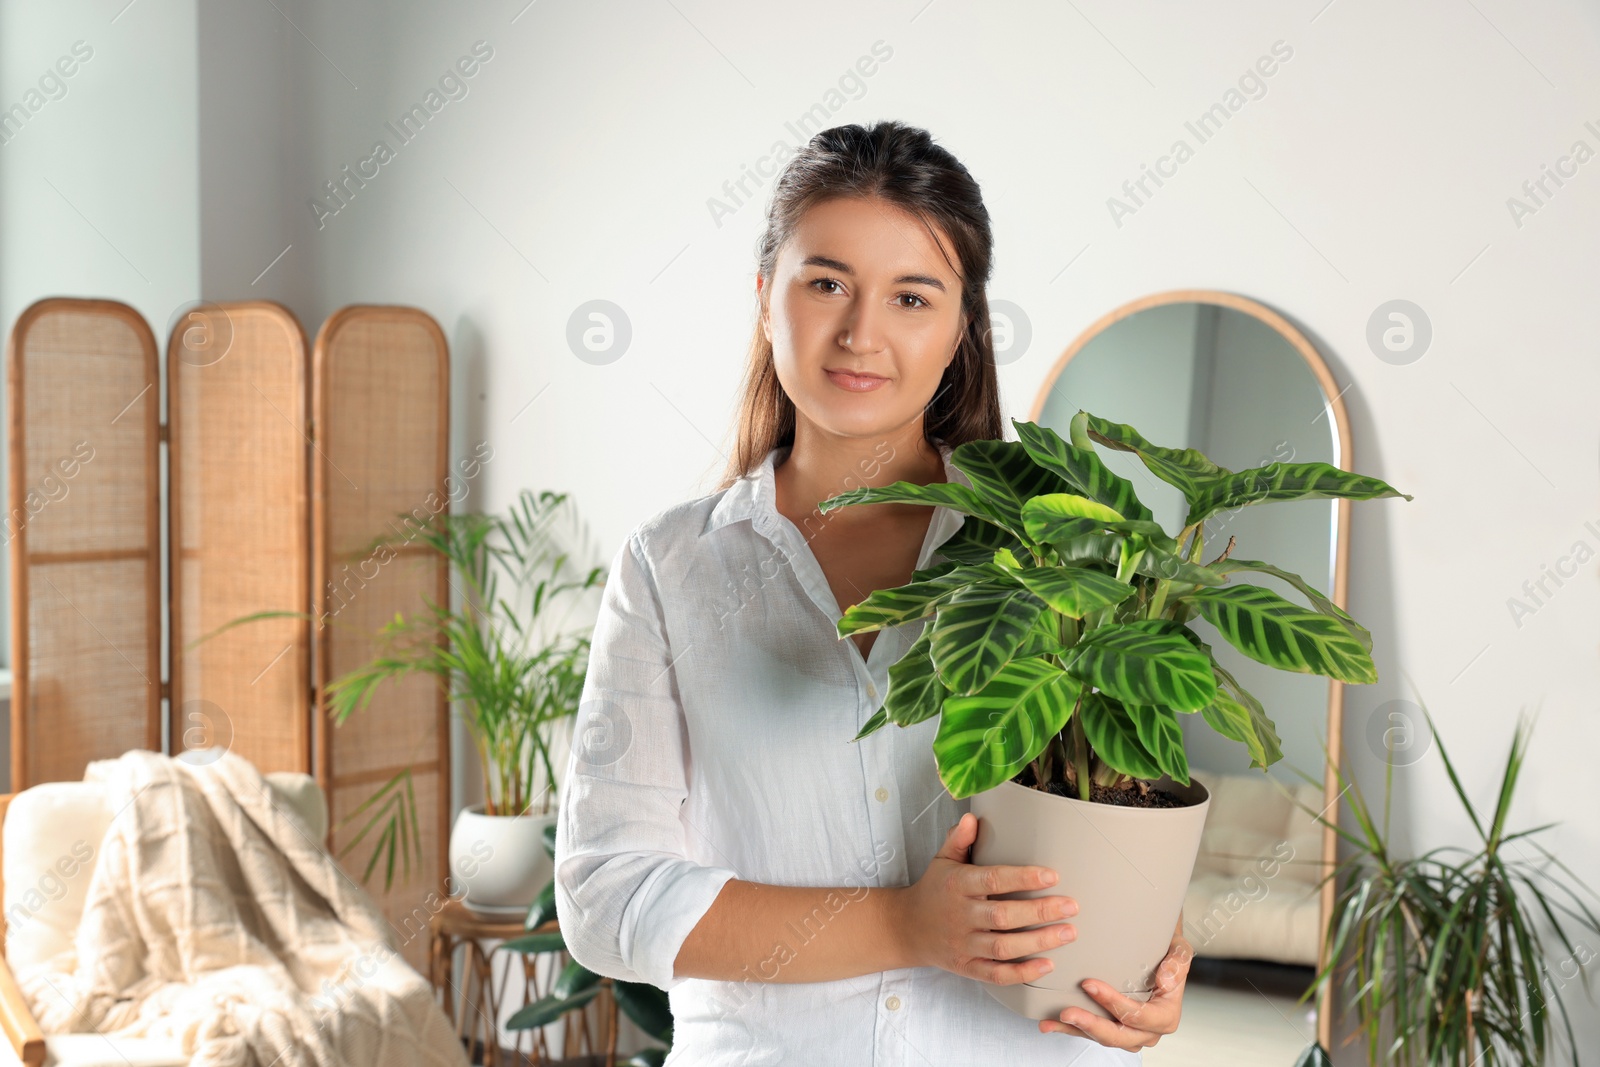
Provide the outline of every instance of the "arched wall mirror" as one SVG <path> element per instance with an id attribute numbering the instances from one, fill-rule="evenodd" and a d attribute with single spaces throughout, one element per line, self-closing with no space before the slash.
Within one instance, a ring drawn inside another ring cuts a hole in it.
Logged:
<path id="1" fill-rule="evenodd" d="M 1198 716 L 1181 716 L 1192 771 L 1214 796 L 1183 912 L 1184 932 L 1196 949 L 1179 1031 L 1145 1053 L 1147 1067 L 1290 1064 L 1313 1039 L 1331 1046 L 1331 993 L 1309 1005 L 1297 1003 L 1320 963 L 1333 883 L 1317 888 L 1334 861 L 1336 836 L 1295 804 L 1286 791 L 1315 810 L 1335 812 L 1336 789 L 1328 760 L 1338 761 L 1343 684 L 1322 677 L 1278 671 L 1244 657 L 1201 619 L 1190 623 L 1215 650 L 1219 662 L 1264 704 L 1280 735 L 1283 758 L 1265 772 L 1251 768 L 1244 747 L 1214 734 Z M 1196 448 L 1224 467 L 1240 470 L 1276 461 L 1322 461 L 1350 470 L 1350 435 L 1339 390 L 1320 355 L 1300 331 L 1273 310 L 1247 298 L 1219 291 L 1178 290 L 1140 298 L 1101 317 L 1064 352 L 1038 392 L 1030 419 L 1067 437 L 1069 420 L 1079 410 L 1132 426 L 1157 445 Z M 1233 557 L 1263 560 L 1294 572 L 1342 607 L 1346 599 L 1348 500 L 1308 500 L 1242 508 L 1213 516 L 1204 527 L 1205 561 L 1214 560 L 1234 537 Z M 1133 454 L 1101 449 L 1101 458 L 1134 487 L 1169 533 L 1181 529 L 1186 508 L 1181 492 L 1151 475 Z"/>

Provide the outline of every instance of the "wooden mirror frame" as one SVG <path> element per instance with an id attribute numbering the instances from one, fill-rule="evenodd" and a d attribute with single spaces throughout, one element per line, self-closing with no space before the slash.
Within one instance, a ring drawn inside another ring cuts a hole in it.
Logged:
<path id="1" fill-rule="evenodd" d="M 1027 420 L 1037 423 L 1050 395 L 1069 362 L 1094 338 L 1116 323 L 1150 308 L 1179 303 L 1202 303 L 1225 307 L 1254 317 L 1281 334 L 1303 358 L 1320 385 L 1335 430 L 1334 466 L 1351 470 L 1351 435 L 1341 393 L 1325 361 L 1306 337 L 1278 313 L 1260 303 L 1240 295 L 1216 290 L 1186 289 L 1161 292 L 1130 301 L 1097 319 L 1069 345 L 1043 380 Z M 1323 813 L 1333 812 L 1331 821 L 1337 822 L 1338 778 L 1336 769 L 1342 757 L 1343 682 L 1329 678 L 1327 725 L 1328 762 L 1324 774 Z M 1320 873 L 1324 880 L 1320 894 L 1317 971 L 1326 966 L 1328 918 L 1333 909 L 1336 887 L 1330 875 L 1336 862 L 1337 836 L 1332 826 L 1323 827 Z M 1350 500 L 1335 499 L 1334 539 L 1334 572 L 1330 599 L 1343 610 L 1347 603 Z M 1331 1048 L 1333 982 L 1328 982 L 1317 1001 L 1317 1039 L 1324 1048 Z"/>

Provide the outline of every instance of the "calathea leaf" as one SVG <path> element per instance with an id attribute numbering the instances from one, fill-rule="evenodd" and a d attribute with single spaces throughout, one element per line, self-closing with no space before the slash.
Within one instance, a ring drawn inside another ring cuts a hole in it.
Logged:
<path id="1" fill-rule="evenodd" d="M 981 690 L 1016 652 L 1041 612 L 1049 609 L 1043 600 L 1019 585 L 995 582 L 977 584 L 961 589 L 941 604 L 931 629 L 931 654 L 940 679 L 952 693 L 968 694 Z"/>
<path id="2" fill-rule="evenodd" d="M 1047 428 L 1034 423 L 1012 419 L 1020 440 L 1035 463 L 1056 473 L 1066 480 L 1075 492 L 1110 507 L 1126 518 L 1148 520 L 1154 516 L 1139 500 L 1132 484 L 1107 468 L 1092 449 L 1077 447 Z"/>
<path id="3" fill-rule="evenodd" d="M 874 591 L 862 600 L 846 609 L 835 626 L 840 637 L 896 625 L 932 615 L 939 604 L 949 599 L 958 590 L 975 583 L 989 581 L 1010 581 L 1009 572 L 991 563 L 978 566 L 958 565 L 937 577 L 896 587 Z"/>
<path id="4" fill-rule="evenodd" d="M 992 504 L 972 487 L 956 482 L 931 483 L 924 485 L 907 481 L 901 481 L 880 487 L 862 487 L 842 492 L 819 503 L 818 510 L 825 512 L 837 507 L 866 503 L 906 503 L 942 506 L 985 521 L 1005 525 L 1004 516 L 995 510 Z M 1021 536 L 1019 529 L 1011 531 Z"/>
<path id="5" fill-rule="evenodd" d="M 1214 479 L 1203 484 L 1197 497 L 1191 500 L 1186 526 L 1197 524 L 1217 511 L 1273 501 L 1340 498 L 1363 500 L 1397 496 L 1411 501 L 1412 495 L 1402 493 L 1380 479 L 1347 472 L 1322 461 L 1296 463 L 1272 463 Z"/>
<path id="6" fill-rule="evenodd" d="M 1247 571 L 1271 574 L 1289 583 L 1307 597 L 1318 612 L 1341 620 L 1354 637 L 1370 652 L 1373 643 L 1370 633 L 1337 605 L 1298 575 L 1270 564 L 1252 560 L 1230 558 L 1210 567 L 1215 573 L 1224 575 L 1241 571 Z"/>
<path id="7" fill-rule="evenodd" d="M 931 627 L 924 627 L 922 632 L 899 660 L 890 666 L 888 672 L 889 686 L 883 709 L 890 721 L 901 726 L 909 726 L 938 714 L 942 707 L 947 691 L 937 674 L 931 659 Z"/>
<path id="8" fill-rule="evenodd" d="M 1072 486 L 1056 472 L 1036 464 L 1022 443 L 988 439 L 981 439 L 963 443 L 952 450 L 951 463 L 965 475 L 1012 530 L 1021 530 L 1021 508 L 1033 497 L 1069 492 Z"/>
<path id="9" fill-rule="evenodd" d="M 1232 675 L 1217 662 L 1206 645 L 1213 672 L 1218 681 L 1218 699 L 1201 712 L 1206 720 L 1225 735 L 1244 742 L 1249 749 L 1253 766 L 1264 768 L 1282 758 L 1281 743 L 1272 721 L 1257 698 L 1242 687 Z M 1232 724 L 1238 722 L 1238 709 L 1243 707 L 1249 724 L 1242 739 L 1216 726 L 1220 719 Z"/>
<path id="10" fill-rule="evenodd" d="M 1143 747 L 1152 755 L 1160 768 L 1180 784 L 1189 785 L 1188 768 L 1181 727 L 1173 711 L 1166 707 L 1144 704 L 1127 704 L 1125 709 L 1133 722 Z"/>
<path id="11" fill-rule="evenodd" d="M 953 694 L 946 698 L 933 748 L 940 777 L 951 796 L 958 799 L 993 788 L 1013 778 L 1067 724 L 1081 686 L 1078 681 L 1044 658 L 1031 657 L 1009 661 L 981 691 L 968 695 Z"/>
<path id="12" fill-rule="evenodd" d="M 1121 774 L 1140 779 L 1154 779 L 1161 777 L 1162 771 L 1154 756 L 1144 747 L 1134 722 L 1122 704 L 1103 692 L 1086 693 L 1079 713 L 1086 738 L 1100 760 Z"/>
<path id="13" fill-rule="evenodd" d="M 1031 567 L 1015 575 L 1024 586 L 1047 603 L 1055 611 L 1078 620 L 1098 609 L 1127 599 L 1135 590 L 1131 584 L 1117 581 L 1113 576 L 1082 566 Z"/>
<path id="14" fill-rule="evenodd" d="M 964 520 L 962 524 L 936 551 L 946 559 L 967 564 L 981 564 L 991 562 L 997 549 L 1008 548 L 1019 557 L 1027 554 L 1027 550 L 1019 537 L 1006 528 L 984 521 Z"/>
<path id="15" fill-rule="evenodd" d="M 1157 619 L 1101 626 L 1088 631 L 1080 639 L 1066 668 L 1080 679 L 1126 703 L 1158 704 L 1179 710 L 1197 710 L 1213 700 L 1216 683 L 1206 658 L 1191 642 L 1177 632 L 1172 621 Z"/>
<path id="16" fill-rule="evenodd" d="M 1203 491 L 1207 483 L 1234 473 L 1215 463 L 1195 449 L 1173 449 L 1152 444 L 1132 427 L 1089 415 L 1088 426 L 1091 438 L 1114 449 L 1135 453 L 1153 474 L 1182 491 L 1191 505 Z"/>
<path id="17" fill-rule="evenodd" d="M 1342 620 L 1292 603 L 1264 586 L 1245 584 L 1198 590 L 1184 595 L 1183 601 L 1190 604 L 1236 648 L 1253 659 L 1279 669 L 1328 676 L 1348 683 L 1363 684 L 1377 681 L 1376 669 L 1367 647 Z"/>

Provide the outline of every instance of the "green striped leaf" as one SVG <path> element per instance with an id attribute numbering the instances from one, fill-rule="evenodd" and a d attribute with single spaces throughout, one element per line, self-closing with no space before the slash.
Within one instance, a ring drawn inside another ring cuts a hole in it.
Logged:
<path id="1" fill-rule="evenodd" d="M 888 669 L 888 688 L 883 709 L 889 721 L 901 726 L 913 725 L 939 713 L 947 694 L 947 689 L 940 680 L 931 659 L 931 627 L 925 627 L 905 653 Z"/>
<path id="2" fill-rule="evenodd" d="M 1012 419 L 1020 440 L 1035 463 L 1052 471 L 1064 478 L 1077 493 L 1110 507 L 1126 518 L 1151 520 L 1153 514 L 1139 500 L 1131 483 L 1112 472 L 1090 448 L 1080 448 L 1064 440 L 1050 429 L 1037 424 Z"/>
<path id="3" fill-rule="evenodd" d="M 1372 647 L 1372 635 L 1341 608 L 1298 575 L 1288 571 L 1260 561 L 1231 558 L 1211 566 L 1211 570 L 1222 575 L 1243 571 L 1271 574 L 1287 582 L 1305 595 L 1318 612 L 1340 620 L 1369 653 Z"/>
<path id="4" fill-rule="evenodd" d="M 1201 711 L 1204 720 L 1220 735 L 1245 745 L 1251 757 L 1251 765 L 1263 767 L 1267 765 L 1265 748 L 1255 731 L 1250 710 L 1228 692 L 1225 684 L 1219 684 L 1216 698 Z"/>
<path id="5" fill-rule="evenodd" d="M 1377 670 L 1366 645 L 1340 620 L 1295 604 L 1262 585 L 1244 584 L 1197 590 L 1183 597 L 1236 648 L 1251 658 L 1278 669 L 1328 676 L 1347 683 L 1364 684 L 1377 681 Z"/>
<path id="6" fill-rule="evenodd" d="M 1125 709 L 1133 722 L 1143 747 L 1153 756 L 1158 766 L 1180 784 L 1189 785 L 1188 768 L 1181 727 L 1174 712 L 1170 708 L 1145 704 L 1127 704 Z"/>
<path id="7" fill-rule="evenodd" d="M 972 487 L 956 482 L 929 483 L 925 485 L 907 481 L 900 481 L 881 487 L 862 487 L 842 492 L 819 503 L 817 508 L 824 513 L 837 507 L 866 503 L 904 503 L 943 506 L 973 517 L 1005 526 L 1004 517 L 991 503 Z"/>
<path id="8" fill-rule="evenodd" d="M 1089 415 L 1087 421 L 1091 439 L 1114 449 L 1134 453 L 1155 476 L 1180 490 L 1191 505 L 1200 495 L 1207 483 L 1234 473 L 1216 464 L 1194 448 L 1174 449 L 1152 444 L 1132 427 Z"/>
<path id="9" fill-rule="evenodd" d="M 980 566 L 957 565 L 937 577 L 887 589 L 876 590 L 844 611 L 835 626 L 840 637 L 896 625 L 932 615 L 940 604 L 946 601 L 960 589 L 978 582 L 1001 580 L 1009 582 L 1008 571 L 993 564 Z"/>
<path id="10" fill-rule="evenodd" d="M 889 720 L 885 708 L 880 706 L 866 722 L 852 741 L 858 741 L 887 725 Z"/>
<path id="11" fill-rule="evenodd" d="M 598 995 L 601 987 L 597 985 L 586 988 L 568 998 L 552 994 L 519 1009 L 506 1021 L 506 1028 L 510 1030 L 521 1030 L 545 1026 L 569 1012 L 581 1008 Z"/>
<path id="12" fill-rule="evenodd" d="M 1002 548 L 1009 548 L 1018 556 L 1026 555 L 1027 551 L 1020 537 L 1005 528 L 986 521 L 976 521 L 964 519 L 961 526 L 935 551 L 945 559 L 973 565 L 991 562 L 996 551 Z"/>
<path id="13" fill-rule="evenodd" d="M 1216 661 L 1209 648 L 1205 646 L 1213 672 L 1218 682 L 1218 700 L 1201 711 L 1205 719 L 1216 728 L 1218 718 L 1225 718 L 1231 725 L 1238 722 L 1238 708 L 1244 709 L 1247 724 L 1240 730 L 1246 735 L 1241 739 L 1249 749 L 1253 766 L 1264 768 L 1282 758 L 1281 743 L 1272 721 L 1257 698 L 1242 687 L 1232 675 Z M 1225 736 L 1234 736 L 1220 729 Z"/>
<path id="14" fill-rule="evenodd" d="M 1021 510 L 1028 501 L 1039 496 L 1066 493 L 1073 487 L 1056 472 L 1035 463 L 1022 443 L 990 439 L 980 439 L 963 443 L 952 450 L 950 463 L 965 474 L 974 487 L 1005 520 L 1008 528 L 1021 530 Z"/>
<path id="15" fill-rule="evenodd" d="M 1214 699 L 1215 681 L 1206 657 L 1187 639 L 1175 631 L 1180 628 L 1170 621 L 1157 619 L 1102 626 L 1089 631 L 1079 641 L 1067 668 L 1077 677 L 1125 703 L 1158 704 L 1179 710 L 1198 710 Z"/>
<path id="16" fill-rule="evenodd" d="M 1113 576 L 1081 566 L 1027 568 L 1016 576 L 1022 584 L 1057 612 L 1078 620 L 1100 608 L 1125 600 L 1135 592 L 1133 585 L 1117 581 Z"/>
<path id="17" fill-rule="evenodd" d="M 1162 771 L 1154 756 L 1145 749 L 1132 719 L 1121 703 L 1103 693 L 1086 693 L 1080 712 L 1085 735 L 1097 758 L 1119 773 L 1141 779 L 1160 778 Z"/>
<path id="18" fill-rule="evenodd" d="M 1077 680 L 1045 659 L 1032 657 L 1009 661 L 979 693 L 950 696 L 946 699 L 933 747 L 940 779 L 952 797 L 958 799 L 991 789 L 1013 778 L 1067 723 L 1081 687 Z"/>
<path id="19" fill-rule="evenodd" d="M 984 688 L 1004 664 L 1012 658 L 1042 611 L 1048 610 L 1044 601 L 1022 587 L 984 582 L 961 589 L 941 605 L 931 629 L 931 654 L 939 678 L 952 693 L 969 694 Z"/>
<path id="20" fill-rule="evenodd" d="M 1042 611 L 1033 627 L 1013 658 L 1024 658 L 1049 655 L 1054 656 L 1064 655 L 1070 651 L 1062 642 L 1060 635 L 1061 616 L 1053 611 Z"/>
<path id="21" fill-rule="evenodd" d="M 1270 501 L 1343 498 L 1362 500 L 1399 496 L 1411 501 L 1412 495 L 1402 493 L 1380 479 L 1347 472 L 1322 461 L 1296 463 L 1273 463 L 1217 478 L 1204 484 L 1196 498 L 1192 499 L 1185 525 L 1194 525 L 1216 512 Z"/>

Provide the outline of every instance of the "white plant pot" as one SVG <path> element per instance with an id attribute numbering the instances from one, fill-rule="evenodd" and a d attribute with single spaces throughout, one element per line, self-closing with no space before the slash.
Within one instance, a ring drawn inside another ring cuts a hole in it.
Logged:
<path id="1" fill-rule="evenodd" d="M 1109 1013 L 1081 989 L 1079 982 L 1093 977 L 1139 1001 L 1148 1000 L 1154 991 L 1154 971 L 1166 953 L 1174 935 L 1197 854 L 1210 796 L 1195 778 L 1185 787 L 1165 777 L 1153 783 L 1189 802 L 1181 808 L 1120 807 L 1051 794 L 1010 781 L 971 797 L 971 809 L 979 823 L 970 861 L 977 865 L 1044 865 L 1059 872 L 1057 885 L 997 895 L 991 899 L 1017 899 L 1064 895 L 1079 902 L 1079 914 L 1068 919 L 1078 932 L 1075 940 L 1026 958 L 1051 958 L 1054 969 L 1033 982 L 1005 985 L 983 982 L 990 994 L 1017 1014 L 1033 1019 L 1057 1019 L 1066 1007 L 1078 1007 L 1109 1019 Z"/>
<path id="2" fill-rule="evenodd" d="M 481 803 L 458 813 L 449 841 L 450 894 L 460 894 L 464 907 L 488 917 L 524 917 L 539 893 L 553 876 L 553 864 L 544 847 L 544 829 L 555 821 L 558 813 L 485 816 Z"/>

